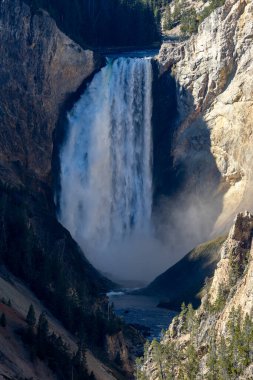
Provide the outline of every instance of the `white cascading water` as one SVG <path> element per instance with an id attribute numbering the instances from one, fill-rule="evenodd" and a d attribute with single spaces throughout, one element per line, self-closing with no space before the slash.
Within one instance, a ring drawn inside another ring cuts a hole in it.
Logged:
<path id="1" fill-rule="evenodd" d="M 94 78 L 80 99 L 76 104 L 68 116 L 68 134 L 60 155 L 61 167 L 60 222 L 69 230 L 73 237 L 80 245 L 94 265 L 105 272 L 116 273 L 120 276 L 126 269 L 127 258 L 120 260 L 120 248 L 134 236 L 144 236 L 149 234 L 152 208 L 152 130 L 151 126 L 152 110 L 152 64 L 150 59 L 142 58 L 119 58 L 108 63 Z M 118 259 L 118 266 L 114 263 Z"/>

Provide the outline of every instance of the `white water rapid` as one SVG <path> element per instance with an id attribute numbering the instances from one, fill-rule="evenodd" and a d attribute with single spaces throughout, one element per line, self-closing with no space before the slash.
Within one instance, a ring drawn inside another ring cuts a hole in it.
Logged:
<path id="1" fill-rule="evenodd" d="M 144 239 L 150 234 L 151 228 L 152 198 L 152 130 L 151 126 L 152 110 L 152 64 L 150 59 L 142 58 L 119 58 L 110 62 L 95 76 L 82 96 L 68 115 L 68 130 L 66 140 L 60 153 L 61 169 L 60 221 L 69 230 L 73 237 L 80 245 L 91 262 L 99 269 L 108 274 L 112 273 L 116 277 L 132 278 L 126 274 L 126 270 L 135 272 L 134 265 L 141 265 L 141 261 L 138 257 L 136 242 Z M 133 277 L 138 276 L 137 272 Z"/>

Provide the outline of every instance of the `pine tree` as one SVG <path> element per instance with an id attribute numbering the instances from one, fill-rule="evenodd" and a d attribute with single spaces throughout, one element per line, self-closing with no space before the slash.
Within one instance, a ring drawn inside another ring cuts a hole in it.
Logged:
<path id="1" fill-rule="evenodd" d="M 188 330 L 191 334 L 194 333 L 195 323 L 196 319 L 195 314 L 195 312 L 192 306 L 192 304 L 189 304 L 187 310 L 186 318 L 187 328 Z"/>
<path id="2" fill-rule="evenodd" d="M 43 359 L 46 357 L 47 349 L 47 344 L 49 332 L 48 322 L 46 316 L 45 312 L 42 312 L 40 315 L 37 328 L 36 342 L 37 348 L 37 353 L 40 358 Z"/>
<path id="3" fill-rule="evenodd" d="M 185 302 L 183 302 L 181 306 L 181 309 L 180 316 L 183 316 L 187 314 L 187 308 L 185 304 Z"/>
<path id="4" fill-rule="evenodd" d="M 249 315 L 248 313 L 247 313 L 243 323 L 242 334 L 242 341 L 243 343 L 241 349 L 242 362 L 244 367 L 246 367 L 250 364 L 252 359 L 253 343 L 253 323 L 252 319 Z"/>
<path id="5" fill-rule="evenodd" d="M 74 357 L 73 358 L 73 363 L 75 370 L 76 375 L 77 373 L 77 379 L 83 379 L 87 374 L 87 370 L 86 353 L 86 349 L 84 339 L 81 339 L 78 345 L 78 349 Z"/>
<path id="6" fill-rule="evenodd" d="M 173 25 L 173 21 L 172 18 L 170 5 L 168 3 L 168 6 L 167 4 L 164 12 L 163 27 L 165 30 L 169 30 L 172 29 Z"/>
<path id="7" fill-rule="evenodd" d="M 6 322 L 6 317 L 4 313 L 2 313 L 0 320 L 0 325 L 5 328 L 7 323 Z"/>
<path id="8" fill-rule="evenodd" d="M 215 301 L 213 306 L 213 310 L 216 312 L 221 312 L 224 307 L 226 301 L 226 297 L 225 296 L 226 292 L 222 285 L 220 284 L 219 283 L 217 297 Z"/>
<path id="9" fill-rule="evenodd" d="M 165 379 L 164 364 L 163 355 L 163 351 L 162 346 L 155 338 L 152 342 L 152 355 L 154 359 L 154 360 L 157 364 L 159 376 L 159 380 L 161 379 L 161 380 Z"/>
<path id="10" fill-rule="evenodd" d="M 183 34 L 190 35 L 197 32 L 198 28 L 198 24 L 197 15 L 196 11 L 194 7 L 192 7 L 182 14 L 181 19 L 181 26 L 180 28 Z"/>
<path id="11" fill-rule="evenodd" d="M 179 22 L 181 18 L 181 9 L 183 9 L 182 5 L 180 4 L 182 3 L 178 1 L 180 0 L 176 0 L 175 2 L 173 15 L 173 19 L 175 23 Z"/>
<path id="12" fill-rule="evenodd" d="M 217 348 L 218 366 L 219 375 L 218 379 L 231 380 L 229 371 L 230 363 L 227 346 L 226 347 L 226 342 L 224 337 L 222 336 L 220 339 L 220 341 Z"/>
<path id="13" fill-rule="evenodd" d="M 187 359 L 184 364 L 185 368 L 185 371 L 188 375 L 188 380 L 196 380 L 197 375 L 199 370 L 199 360 L 197 352 L 192 342 L 191 341 L 186 350 L 186 355 Z"/>
<path id="14" fill-rule="evenodd" d="M 211 331 L 210 334 L 210 340 L 207 358 L 208 375 L 208 380 L 217 380 L 218 378 L 218 371 L 217 350 L 217 346 L 215 338 L 215 334 L 214 331 Z"/>
<path id="15" fill-rule="evenodd" d="M 135 374 L 136 380 L 143 380 L 144 376 L 145 376 L 142 370 L 142 368 L 144 361 L 142 357 L 141 358 L 137 358 L 135 364 Z"/>
<path id="16" fill-rule="evenodd" d="M 163 348 L 165 361 L 165 366 L 166 380 L 172 380 L 176 379 L 175 375 L 176 371 L 176 367 L 181 363 L 180 353 L 176 348 L 176 344 L 172 341 L 170 341 L 166 343 Z"/>
<path id="17" fill-rule="evenodd" d="M 48 336 L 48 334 L 49 330 L 48 323 L 45 312 L 42 312 L 39 317 L 38 326 L 38 334 L 40 334 L 44 336 Z"/>
<path id="18" fill-rule="evenodd" d="M 35 311 L 33 305 L 31 304 L 28 311 L 26 319 L 26 321 L 29 326 L 33 328 L 36 324 L 36 320 Z"/>

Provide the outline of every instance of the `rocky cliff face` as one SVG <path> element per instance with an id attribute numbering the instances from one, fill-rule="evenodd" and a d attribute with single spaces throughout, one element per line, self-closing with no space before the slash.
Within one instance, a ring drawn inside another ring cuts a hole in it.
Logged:
<path id="1" fill-rule="evenodd" d="M 72 93 L 77 91 L 84 81 L 100 68 L 103 62 L 91 51 L 85 51 L 58 30 L 54 21 L 43 11 L 33 14 L 28 6 L 21 0 L 5 0 L 0 2 L 0 170 L 0 261 L 13 273 L 24 280 L 36 294 L 65 325 L 71 332 L 78 333 L 80 326 L 72 319 L 79 313 L 78 321 L 83 321 L 88 311 L 87 320 L 91 321 L 91 327 L 86 329 L 91 332 L 93 326 L 96 331 L 103 323 L 103 314 L 107 309 L 107 299 L 102 295 L 112 284 L 105 279 L 88 263 L 80 249 L 68 233 L 58 222 L 56 218 L 51 181 L 52 167 L 53 137 L 59 116 L 64 110 L 64 103 L 68 100 Z M 100 319 L 96 328 L 94 321 L 98 313 Z"/>
<path id="2" fill-rule="evenodd" d="M 0 177 L 2 181 L 11 185 L 24 185 L 21 173 L 25 171 L 38 179 L 48 182 L 50 177 L 53 143 L 53 133 L 62 105 L 71 93 L 75 92 L 85 79 L 101 66 L 101 59 L 91 51 L 82 49 L 65 35 L 59 31 L 53 19 L 43 11 L 33 15 L 28 6 L 21 0 L 6 0 L 0 2 L 0 76 L 1 80 L 0 93 L 0 121 L 1 125 L 0 140 L 0 156 L 1 164 Z"/>
<path id="3" fill-rule="evenodd" d="M 181 314 L 175 318 L 161 341 L 161 345 L 158 349 L 156 344 L 151 344 L 142 369 L 145 376 L 151 380 L 159 379 L 162 372 L 167 375 L 173 372 L 174 379 L 183 379 L 184 371 L 188 369 L 189 378 L 196 379 L 252 379 L 253 374 L 252 367 L 253 340 L 251 339 L 253 330 L 252 319 L 253 302 L 252 287 L 253 254 L 252 249 L 253 225 L 253 215 L 248 212 L 238 214 L 227 238 L 220 250 L 221 258 L 213 277 L 206 286 L 203 293 L 201 306 L 195 312 L 190 308 L 182 310 Z M 161 370 L 160 362 L 164 363 Z M 175 355 L 172 362 L 171 356 Z"/>
<path id="4" fill-rule="evenodd" d="M 172 152 L 174 161 L 174 166 L 179 174 L 183 173 L 185 191 L 181 198 L 194 197 L 198 198 L 195 204 L 200 216 L 204 209 L 206 216 L 212 215 L 208 228 L 213 227 L 214 233 L 226 229 L 231 223 L 236 213 L 246 208 L 252 209 L 252 146 L 253 92 L 252 76 L 253 72 L 253 5 L 251 0 L 227 0 L 224 6 L 217 9 L 200 25 L 198 33 L 185 42 L 177 43 L 165 43 L 162 47 L 158 58 L 161 72 L 170 70 L 177 84 L 178 111 L 180 115 L 174 139 Z"/>
<path id="5" fill-rule="evenodd" d="M 167 43 L 163 45 L 158 58 L 161 75 L 169 71 L 177 86 L 176 95 L 179 115 L 172 146 L 173 165 L 176 175 L 182 181 L 172 202 L 171 224 L 176 220 L 187 240 L 187 233 L 202 229 L 203 237 L 209 228 L 213 235 L 225 230 L 231 225 L 235 215 L 247 207 L 252 211 L 252 135 L 253 87 L 251 78 L 253 73 L 253 6 L 252 1 L 242 0 L 227 0 L 224 6 L 215 10 L 200 26 L 198 32 L 187 41 L 176 43 Z M 137 379 L 157 380 L 161 378 L 188 379 L 252 379 L 253 330 L 252 313 L 253 308 L 252 285 L 252 256 L 253 216 L 250 212 L 240 213 L 237 216 L 226 240 L 217 254 L 220 259 L 213 277 L 208 280 L 202 292 L 201 306 L 195 311 L 190 307 L 183 307 L 179 316 L 175 318 L 159 344 L 155 340 L 146 351 L 143 362 L 137 366 Z M 175 208 L 182 212 L 174 212 Z"/>

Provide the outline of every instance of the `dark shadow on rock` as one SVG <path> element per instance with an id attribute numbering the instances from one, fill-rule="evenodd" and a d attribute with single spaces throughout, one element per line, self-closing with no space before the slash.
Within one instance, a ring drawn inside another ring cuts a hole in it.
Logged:
<path id="1" fill-rule="evenodd" d="M 195 309 L 200 303 L 200 293 L 208 278 L 212 277 L 220 257 L 219 252 L 222 245 L 226 238 L 225 236 L 200 245 L 194 249 L 178 262 L 158 277 L 146 288 L 140 293 L 152 296 L 159 296 L 161 300 L 159 307 L 163 307 L 172 310 L 180 310 L 182 303 L 188 304 L 191 303 Z"/>
<path id="2" fill-rule="evenodd" d="M 171 185 L 174 181 L 173 158 L 171 154 L 173 137 L 176 125 L 177 115 L 178 117 L 176 90 L 176 84 L 174 79 L 169 72 L 166 72 L 160 76 L 159 73 L 159 68 L 155 60 L 153 63 L 153 112 L 152 116 L 153 136 L 153 173 L 154 195 L 154 201 L 156 201 L 159 196 L 163 194 L 168 196 L 172 192 Z"/>
<path id="3" fill-rule="evenodd" d="M 67 118 L 68 114 L 81 97 L 85 91 L 87 87 L 94 77 L 99 70 L 96 70 L 92 75 L 85 79 L 75 93 L 70 94 L 62 105 L 59 114 L 59 116 L 53 136 L 53 142 L 52 165 L 51 163 L 52 171 L 52 177 L 53 189 L 55 196 L 56 214 L 59 208 L 59 196 L 61 191 L 60 174 L 60 154 L 61 148 L 65 142 L 68 130 L 68 122 Z M 104 57 L 104 59 L 104 65 L 106 62 Z"/>
<path id="4" fill-rule="evenodd" d="M 211 150 L 211 144 L 210 131 L 200 111 L 195 109 L 194 100 L 191 93 L 180 86 L 168 71 L 159 77 L 158 66 L 155 70 L 155 78 L 153 92 L 154 100 L 153 123 L 154 157 L 154 202 L 153 219 L 157 236 L 162 241 L 168 256 L 168 267 L 176 263 L 188 252 L 199 244 L 208 240 L 217 219 L 222 211 L 225 188 L 221 189 L 221 176 Z M 176 274 L 183 280 L 184 276 L 190 277 L 187 281 L 192 281 L 192 287 L 188 286 L 192 291 L 192 296 L 197 294 L 204 284 L 205 276 L 195 276 L 196 272 L 202 270 L 208 257 L 203 255 L 200 263 L 194 262 L 195 271 L 191 277 L 191 264 L 187 260 L 187 255 L 183 260 L 184 266 L 178 264 Z M 175 304 L 179 288 L 177 284 L 170 280 L 171 273 L 169 269 L 166 275 L 161 276 L 143 291 L 146 294 L 162 296 L 174 293 Z M 217 261 L 204 273 L 208 276 L 212 275 Z M 190 293 L 185 301 L 191 299 Z M 179 302 L 184 301 L 180 295 Z"/>

